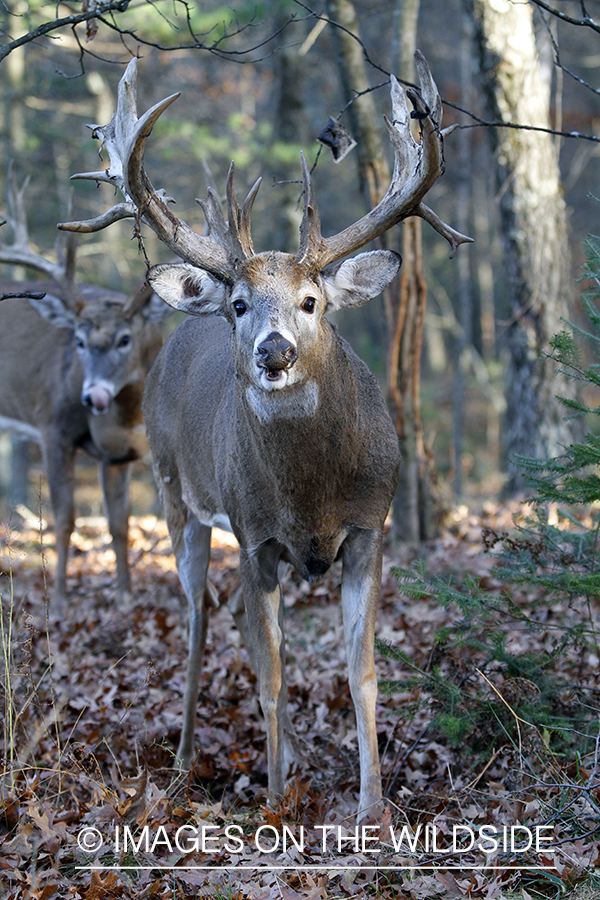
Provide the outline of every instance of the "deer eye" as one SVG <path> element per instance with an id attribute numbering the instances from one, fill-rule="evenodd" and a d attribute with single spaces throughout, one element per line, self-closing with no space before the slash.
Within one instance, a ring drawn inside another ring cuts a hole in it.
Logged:
<path id="1" fill-rule="evenodd" d="M 236 317 L 240 317 L 246 312 L 247 308 L 246 303 L 242 300 L 237 300 L 233 302 L 233 307 Z"/>
<path id="2" fill-rule="evenodd" d="M 301 305 L 301 309 L 310 314 L 314 313 L 316 305 L 316 301 L 315 298 L 309 296 L 304 299 Z"/>
<path id="3" fill-rule="evenodd" d="M 85 347 L 85 340 L 81 337 L 76 335 L 75 339 L 76 347 L 79 349 L 84 349 Z"/>
<path id="4" fill-rule="evenodd" d="M 124 334 L 119 340 L 117 344 L 118 349 L 119 348 L 124 348 L 130 345 L 131 341 L 131 336 L 127 334 Z"/>

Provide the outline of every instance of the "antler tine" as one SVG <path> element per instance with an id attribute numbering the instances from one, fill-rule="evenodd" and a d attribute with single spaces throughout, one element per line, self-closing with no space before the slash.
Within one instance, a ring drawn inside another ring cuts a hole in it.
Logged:
<path id="1" fill-rule="evenodd" d="M 262 182 L 262 177 L 259 177 L 249 191 L 243 204 L 239 226 L 238 235 L 243 248 L 248 258 L 254 254 L 254 250 L 251 235 L 251 216 L 252 208 Z"/>
<path id="2" fill-rule="evenodd" d="M 228 235 L 233 253 L 234 258 L 237 257 L 242 259 L 251 257 L 254 253 L 249 227 L 249 222 L 246 222 L 245 227 L 242 226 L 242 215 L 235 195 L 234 186 L 234 173 L 235 167 L 232 160 L 228 172 L 226 189 L 228 224 Z"/>
<path id="3" fill-rule="evenodd" d="M 10 160 L 9 164 L 7 184 L 8 192 L 9 218 L 15 243 L 21 246 L 29 246 L 29 235 L 24 203 L 24 195 L 30 180 L 29 174 L 24 179 L 20 189 L 17 183 L 14 160 Z"/>
<path id="4" fill-rule="evenodd" d="M 216 239 L 220 246 L 226 249 L 231 266 L 235 268 L 239 261 L 250 258 L 254 255 L 254 251 L 250 227 L 251 210 L 262 180 L 258 179 L 249 192 L 240 211 L 234 189 L 234 176 L 235 166 L 232 160 L 228 171 L 226 192 L 227 202 L 227 221 L 223 214 L 220 200 L 213 190 L 209 186 L 206 200 L 197 199 L 204 212 L 210 235 Z"/>
<path id="5" fill-rule="evenodd" d="M 297 260 L 300 264 L 310 264 L 311 260 L 319 258 L 324 249 L 324 244 L 321 232 L 320 214 L 314 197 L 311 174 L 305 156 L 301 150 L 301 163 L 303 183 L 304 205 L 303 216 L 300 228 L 300 245 Z"/>
<path id="6" fill-rule="evenodd" d="M 318 269 L 347 255 L 375 238 L 410 215 L 420 215 L 450 242 L 452 257 L 460 243 L 473 241 L 447 225 L 431 210 L 420 202 L 444 169 L 442 136 L 440 130 L 443 104 L 423 53 L 416 51 L 415 61 L 420 83 L 420 92 L 412 89 L 405 92 L 394 76 L 391 76 L 392 122 L 385 118 L 395 155 L 394 170 L 390 185 L 382 200 L 367 214 L 340 233 L 325 239 L 321 238 L 316 204 L 307 188 L 310 183 L 305 174 L 306 164 L 303 162 L 303 177 L 305 185 L 305 204 L 301 232 L 298 261 L 311 268 Z M 421 141 L 417 143 L 412 134 L 410 124 L 411 115 L 406 100 L 407 95 L 421 126 Z"/>
<path id="7" fill-rule="evenodd" d="M 111 183 L 119 189 L 126 200 L 100 216 L 83 222 L 60 223 L 58 227 L 63 230 L 96 231 L 121 218 L 132 216 L 139 217 L 153 229 L 161 241 L 183 259 L 208 270 L 217 276 L 229 280 L 231 276 L 231 265 L 226 248 L 212 238 L 197 234 L 184 222 L 172 214 L 167 205 L 168 201 L 163 192 L 154 189 L 143 167 L 145 145 L 159 116 L 180 94 L 174 94 L 156 104 L 138 119 L 136 98 L 137 62 L 135 58 L 129 63 L 119 83 L 117 108 L 109 124 L 105 126 L 93 126 L 93 136 L 101 140 L 109 155 L 109 168 L 102 172 L 81 173 L 73 177 Z"/>

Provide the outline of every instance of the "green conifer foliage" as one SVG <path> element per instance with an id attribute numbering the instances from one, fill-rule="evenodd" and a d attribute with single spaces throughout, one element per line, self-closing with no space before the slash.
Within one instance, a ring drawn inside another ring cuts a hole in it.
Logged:
<path id="1" fill-rule="evenodd" d="M 534 748 L 526 761 L 522 754 L 520 764 L 532 773 L 542 765 L 598 753 L 600 706 L 598 675 L 588 661 L 600 657 L 600 622 L 596 622 L 600 591 L 600 237 L 589 237 L 582 303 L 589 325 L 586 329 L 571 324 L 554 337 L 547 355 L 566 378 L 578 381 L 578 399 L 561 399 L 567 415 L 582 418 L 582 438 L 571 443 L 560 456 L 543 460 L 520 456 L 515 461 L 526 476 L 531 494 L 513 533 L 483 529 L 482 542 L 495 559 L 491 577 L 497 587 L 483 589 L 478 578 L 468 575 L 461 580 L 428 572 L 422 561 L 395 571 L 401 593 L 415 604 L 431 596 L 453 612 L 453 621 L 438 631 L 429 666 L 420 668 L 397 648 L 378 641 L 379 653 L 396 661 L 403 677 L 381 686 L 386 691 L 419 687 L 421 701 L 430 704 L 430 728 L 452 745 L 473 753 L 488 752 L 504 743 L 520 748 L 527 732 Z"/>

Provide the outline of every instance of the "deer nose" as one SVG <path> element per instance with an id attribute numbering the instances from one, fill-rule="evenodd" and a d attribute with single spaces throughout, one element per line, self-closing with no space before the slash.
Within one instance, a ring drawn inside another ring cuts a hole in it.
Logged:
<path id="1" fill-rule="evenodd" d="M 104 388 L 100 386 L 95 385 L 82 393 L 81 399 L 83 404 L 92 408 L 92 412 L 96 414 L 102 414 L 108 411 L 112 399 L 108 391 Z"/>
<path id="2" fill-rule="evenodd" d="M 293 343 L 278 333 L 272 332 L 257 346 L 258 361 L 258 365 L 269 370 L 280 370 L 288 368 L 296 361 L 298 355 L 297 350 Z"/>

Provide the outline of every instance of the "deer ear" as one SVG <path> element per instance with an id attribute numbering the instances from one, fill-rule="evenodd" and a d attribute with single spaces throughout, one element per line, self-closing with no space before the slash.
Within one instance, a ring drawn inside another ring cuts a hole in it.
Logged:
<path id="1" fill-rule="evenodd" d="M 28 298 L 28 301 L 38 314 L 57 327 L 74 328 L 75 324 L 75 312 L 66 305 L 64 301 L 55 295 L 48 293 L 41 299 L 36 299 Z"/>
<path id="2" fill-rule="evenodd" d="M 153 266 L 148 273 L 148 280 L 156 294 L 173 308 L 191 315 L 224 314 L 226 291 L 224 284 L 204 270 L 188 264 L 166 265 Z"/>
<path id="3" fill-rule="evenodd" d="M 150 323 L 157 322 L 169 315 L 173 313 L 173 308 L 169 305 L 154 291 L 141 309 L 141 314 L 144 320 Z"/>
<path id="4" fill-rule="evenodd" d="M 401 264 L 401 256 L 393 251 L 379 250 L 357 255 L 346 260 L 332 271 L 323 273 L 327 301 L 326 312 L 344 307 L 359 306 L 378 296 L 397 274 Z"/>

